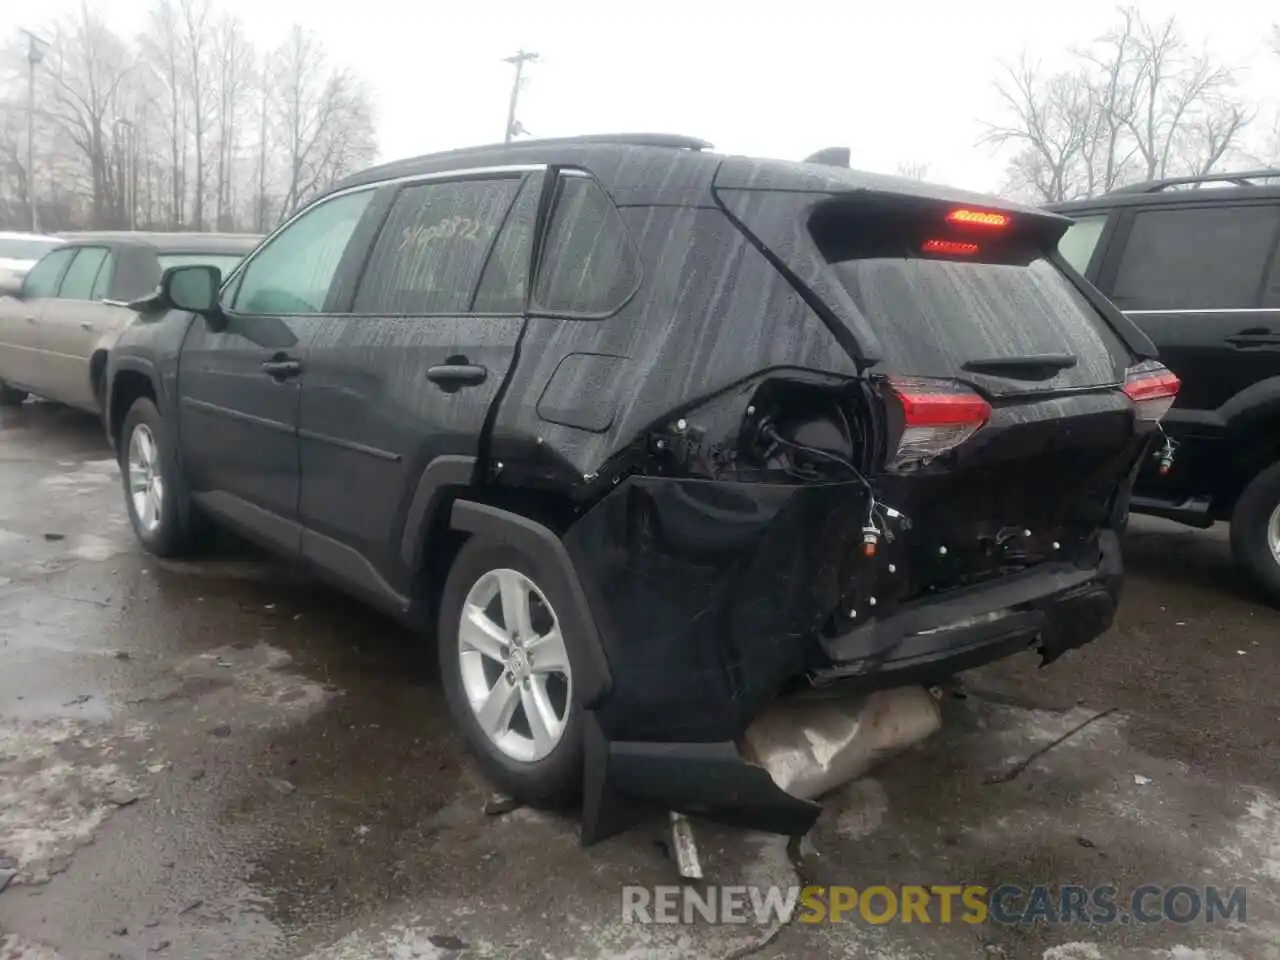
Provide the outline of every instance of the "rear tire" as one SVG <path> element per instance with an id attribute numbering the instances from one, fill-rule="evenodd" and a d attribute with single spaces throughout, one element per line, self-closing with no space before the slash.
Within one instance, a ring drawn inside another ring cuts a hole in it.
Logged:
<path id="1" fill-rule="evenodd" d="M 182 556 L 193 552 L 203 538 L 205 520 L 192 509 L 188 492 L 179 471 L 173 440 L 167 424 L 152 401 L 144 397 L 135 401 L 127 413 L 121 429 L 119 448 L 119 461 L 127 511 L 136 536 L 148 552 L 162 558 Z"/>
<path id="2" fill-rule="evenodd" d="M 20 390 L 1 383 L 0 384 L 0 407 L 16 407 L 22 404 L 26 400 L 28 395 L 26 391 Z"/>
<path id="3" fill-rule="evenodd" d="M 1274 605 L 1280 606 L 1280 462 L 1260 472 L 1246 488 L 1237 503 L 1231 519 L 1231 541 L 1236 561 L 1246 568 Z"/>
<path id="4" fill-rule="evenodd" d="M 457 552 L 441 597 L 437 642 L 442 685 L 451 714 L 487 776 L 500 790 L 531 806 L 561 807 L 580 794 L 583 762 L 582 709 L 572 696 L 572 668 L 564 641 L 554 642 L 564 621 L 557 615 L 571 602 L 537 581 L 536 565 L 515 548 L 474 536 Z M 502 716 L 498 722 L 482 723 L 482 706 L 495 696 L 508 704 L 506 711 L 490 711 L 489 716 Z M 524 596 L 523 630 L 511 617 L 509 597 L 518 593 Z M 536 732 L 529 710 L 539 717 Z"/>

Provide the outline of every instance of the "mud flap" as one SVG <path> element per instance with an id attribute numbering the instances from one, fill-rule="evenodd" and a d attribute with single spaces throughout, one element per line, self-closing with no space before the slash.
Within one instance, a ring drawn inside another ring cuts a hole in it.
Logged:
<path id="1" fill-rule="evenodd" d="M 749 726 L 742 742 L 684 743 L 608 742 L 591 712 L 586 717 L 582 843 L 587 846 L 671 810 L 743 828 L 795 837 L 809 832 L 822 809 L 814 799 L 865 773 L 879 761 L 924 739 L 941 727 L 940 709 L 936 699 L 920 687 L 883 690 L 863 698 L 815 697 L 778 701 Z"/>

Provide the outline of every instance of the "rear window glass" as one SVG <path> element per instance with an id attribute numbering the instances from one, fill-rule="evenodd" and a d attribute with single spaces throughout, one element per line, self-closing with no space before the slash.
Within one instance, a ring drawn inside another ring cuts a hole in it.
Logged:
<path id="1" fill-rule="evenodd" d="M 544 265 L 535 288 L 534 302 L 541 310 L 559 314 L 592 316 L 606 315 L 618 309 L 635 293 L 641 278 L 639 261 L 625 224 L 609 196 L 594 180 L 583 176 L 563 176 L 558 186 L 555 209 L 546 244 Z"/>
<path id="2" fill-rule="evenodd" d="M 1115 350 L 1119 350 L 1119 339 L 1064 276 L 1045 258 L 1023 265 L 945 262 L 940 260 L 875 258 L 844 261 L 833 266 L 840 280 L 874 329 L 890 356 L 885 357 L 895 373 L 929 376 L 957 376 L 968 361 L 1064 353 L 1077 357 L 1077 365 L 1038 386 L 1047 387 L 1108 383 L 1116 381 Z"/>
<path id="3" fill-rule="evenodd" d="M 1091 258 L 1100 238 L 1108 218 L 1106 214 L 1079 217 L 1068 229 L 1059 242 L 1058 249 L 1066 261 L 1077 271 L 1082 274 L 1086 273 Z"/>

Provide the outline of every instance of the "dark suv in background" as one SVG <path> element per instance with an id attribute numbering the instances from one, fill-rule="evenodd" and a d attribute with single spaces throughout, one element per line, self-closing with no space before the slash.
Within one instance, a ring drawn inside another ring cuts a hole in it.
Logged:
<path id="1" fill-rule="evenodd" d="M 818 807 L 785 792 L 736 750 L 742 731 L 776 698 L 823 686 L 829 694 L 944 679 L 967 667 L 1033 647 L 1049 660 L 1100 635 L 1112 620 L 1122 577 L 1118 540 L 1130 480 L 1177 388 L 1145 337 L 1097 292 L 1063 269 L 1055 251 L 1068 219 L 989 198 L 828 165 L 721 156 L 691 137 L 639 135 L 539 141 L 458 151 L 389 164 L 356 176 L 296 214 L 224 281 L 215 268 L 169 270 L 153 303 L 110 356 L 107 426 L 120 454 L 129 517 L 143 545 L 162 556 L 190 549 L 208 518 L 227 525 L 413 624 L 434 629 L 445 695 L 462 732 L 494 780 L 524 801 L 551 801 L 585 789 L 585 836 L 608 833 L 616 796 L 797 835 L 809 829 Z"/>
<path id="2" fill-rule="evenodd" d="M 1076 220 L 1059 245 L 1063 255 L 1146 333 L 1182 382 L 1176 403 L 1162 423 L 1174 442 L 1172 463 L 1149 459 L 1137 481 L 1131 509 L 1201 527 L 1230 520 L 1233 552 L 1275 603 L 1280 604 L 1280 169 L 1145 182 L 1094 198 L 1050 207 Z"/>

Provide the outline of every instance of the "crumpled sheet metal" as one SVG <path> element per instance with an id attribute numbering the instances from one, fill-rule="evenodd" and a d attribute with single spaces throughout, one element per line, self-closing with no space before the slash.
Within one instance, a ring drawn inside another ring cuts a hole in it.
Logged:
<path id="1" fill-rule="evenodd" d="M 876 763 L 925 739 L 941 727 L 940 702 L 921 686 L 878 691 L 856 698 L 801 698 L 779 701 L 764 712 L 746 729 L 741 749 L 745 759 L 763 767 L 782 790 L 801 799 L 812 800 L 866 773 Z"/>

